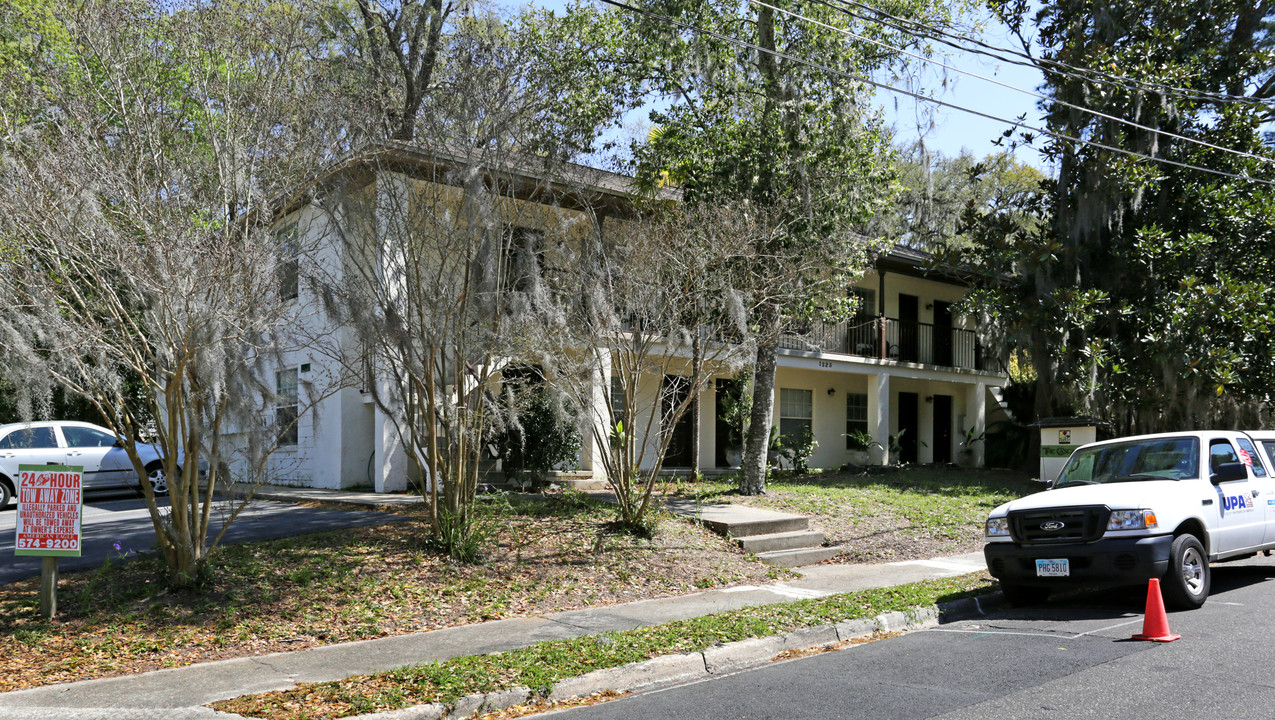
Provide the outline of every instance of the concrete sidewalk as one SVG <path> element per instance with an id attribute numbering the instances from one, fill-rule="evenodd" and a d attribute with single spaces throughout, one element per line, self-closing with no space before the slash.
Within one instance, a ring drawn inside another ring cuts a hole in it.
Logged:
<path id="1" fill-rule="evenodd" d="M 740 586 L 660 599 L 597 607 L 533 617 L 502 620 L 428 632 L 326 646 L 304 650 L 205 663 L 123 677 L 79 682 L 0 694 L 0 718 L 28 720 L 98 718 L 129 719 L 236 718 L 200 707 L 208 703 L 252 693 L 291 688 L 297 683 L 327 681 L 458 656 L 496 652 L 527 646 L 545 640 L 570 638 L 615 630 L 625 630 L 752 606 L 778 603 L 970 573 L 986 568 L 981 553 L 934 559 L 871 565 L 822 565 L 799 569 L 800 579 L 758 586 Z M 320 499 L 353 502 L 336 491 L 305 490 L 289 494 L 300 500 Z"/>
<path id="2" fill-rule="evenodd" d="M 329 502 L 362 505 L 372 507 L 399 507 L 419 505 L 424 499 L 417 493 L 379 493 L 371 491 L 345 490 L 335 490 L 301 487 L 292 487 L 276 485 L 263 485 L 256 488 L 253 495 L 254 499 L 266 499 L 292 503 L 313 502 Z"/>

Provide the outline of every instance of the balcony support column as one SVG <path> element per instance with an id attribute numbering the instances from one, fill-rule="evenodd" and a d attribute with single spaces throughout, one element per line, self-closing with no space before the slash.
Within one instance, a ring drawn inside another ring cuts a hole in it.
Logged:
<path id="1" fill-rule="evenodd" d="M 611 387 L 612 367 L 612 359 L 609 349 L 596 347 L 593 351 L 593 363 L 591 385 L 587 404 L 579 415 L 579 429 L 581 441 L 579 467 L 581 471 L 589 472 L 595 478 L 605 478 L 606 474 L 604 459 L 601 455 L 609 450 L 600 443 L 600 439 L 609 437 L 612 418 L 608 401 Z"/>
<path id="2" fill-rule="evenodd" d="M 869 376 L 868 408 L 868 430 L 876 444 L 870 447 L 870 463 L 878 465 L 888 465 L 888 456 L 890 421 L 890 377 L 886 372 Z"/>
<path id="3" fill-rule="evenodd" d="M 966 387 L 966 423 L 973 428 L 973 436 L 977 437 L 984 433 L 986 428 L 986 407 L 987 385 L 983 383 L 975 383 Z M 973 463 L 975 467 L 983 467 L 985 463 L 984 442 L 974 442 L 970 447 L 973 455 Z M 970 428 L 960 428 L 962 432 Z"/>

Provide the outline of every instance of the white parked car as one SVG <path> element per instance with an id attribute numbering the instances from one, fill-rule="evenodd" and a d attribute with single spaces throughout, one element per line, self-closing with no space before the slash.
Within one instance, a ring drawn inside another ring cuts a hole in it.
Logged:
<path id="1" fill-rule="evenodd" d="M 107 429 L 90 423 L 70 421 L 48 421 L 0 425 L 0 509 L 4 508 L 13 497 L 17 484 L 19 466 L 50 464 L 83 467 L 85 489 L 100 489 L 116 487 L 140 487 L 140 480 L 123 446 L 123 441 Z M 146 479 L 158 496 L 168 493 L 168 483 L 161 463 L 159 450 L 152 445 L 138 443 L 137 451 L 147 474 Z"/>
<path id="2" fill-rule="evenodd" d="M 1269 451 L 1275 448 L 1275 432 L 1198 431 L 1128 437 L 1085 445 L 1076 449 L 1051 489 L 1004 504 L 992 511 L 986 523 L 984 552 L 989 568 L 1012 603 L 1024 604 L 1043 600 L 1052 590 L 1080 585 L 1136 583 L 1159 577 L 1167 604 L 1180 608 L 1200 607 L 1208 596 L 1211 583 L 1210 563 L 1233 560 L 1275 549 L 1275 471 L 1271 467 Z"/>

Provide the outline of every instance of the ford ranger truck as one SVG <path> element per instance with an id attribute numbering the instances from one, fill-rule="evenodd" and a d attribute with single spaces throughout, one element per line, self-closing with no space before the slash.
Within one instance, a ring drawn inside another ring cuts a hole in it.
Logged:
<path id="1" fill-rule="evenodd" d="M 1249 434 L 1235 431 L 1198 431 L 1135 436 L 1088 444 L 1075 449 L 1050 489 L 1000 505 L 990 513 L 985 525 L 985 557 L 990 573 L 997 578 L 1008 600 L 1018 606 L 1044 601 L 1052 590 L 1073 587 L 1143 583 L 1150 578 L 1160 578 L 1166 604 L 1179 610 L 1200 607 L 1210 590 L 1210 563 L 1243 558 L 1275 547 L 1275 480 Z"/>

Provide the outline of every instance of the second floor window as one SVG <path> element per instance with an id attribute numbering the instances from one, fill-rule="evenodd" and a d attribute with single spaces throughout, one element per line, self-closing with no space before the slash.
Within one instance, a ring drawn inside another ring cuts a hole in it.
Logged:
<path id="1" fill-rule="evenodd" d="M 538 273 L 543 262 L 544 250 L 544 233 L 540 230 L 527 227 L 516 226 L 507 229 L 502 255 L 503 289 L 522 291 L 528 288 L 534 273 Z"/>
<path id="2" fill-rule="evenodd" d="M 278 287 L 281 300 L 290 300 L 298 297 L 299 281 L 299 258 L 300 252 L 297 227 L 295 224 L 286 227 L 277 233 L 277 250 L 279 254 L 277 269 L 277 275 Z"/>

